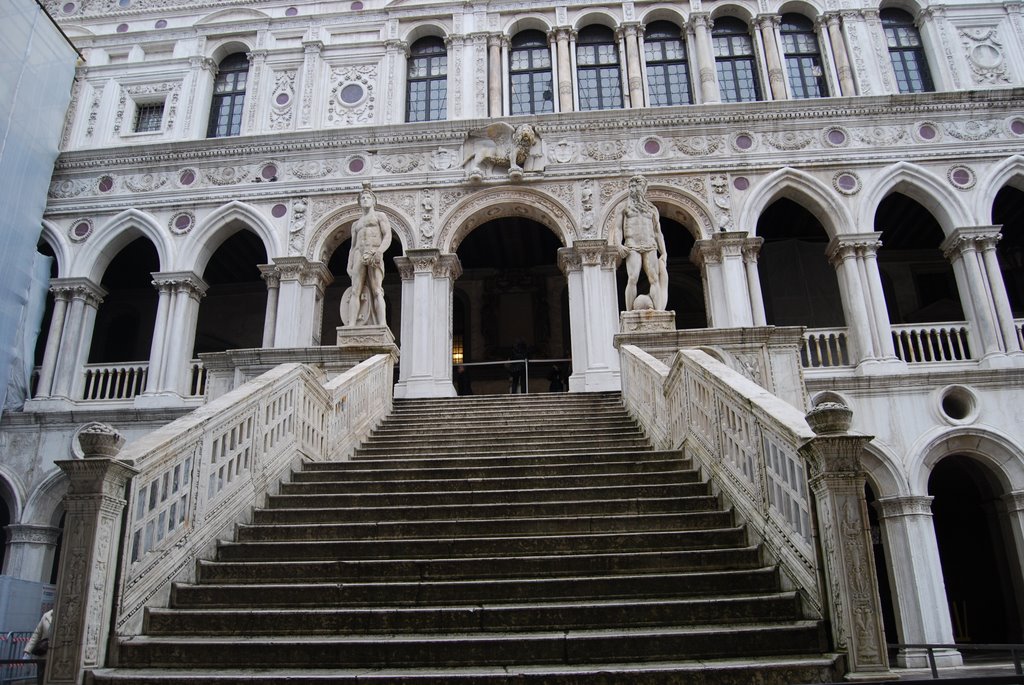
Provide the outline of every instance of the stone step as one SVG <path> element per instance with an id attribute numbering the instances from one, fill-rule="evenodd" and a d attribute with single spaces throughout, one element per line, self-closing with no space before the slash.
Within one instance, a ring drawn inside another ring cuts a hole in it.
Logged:
<path id="1" fill-rule="evenodd" d="M 484 519 L 356 522 L 304 524 L 237 525 L 236 540 L 240 542 L 258 541 L 319 541 L 372 540 L 422 538 L 426 536 L 447 537 L 473 537 L 523 535 L 548 535 L 673 530 L 679 531 L 729 527 L 734 519 L 731 511 L 648 514 L 606 515 L 572 518 L 559 517 L 489 518 Z"/>
<path id="2" fill-rule="evenodd" d="M 836 657 L 832 655 L 817 656 L 789 656 L 704 659 L 697 661 L 659 661 L 612 663 L 606 662 L 578 665 L 507 665 L 433 669 L 384 668 L 358 669 L 319 668 L 287 669 L 247 669 L 243 671 L 213 668 L 202 670 L 202 683 L 212 685 L 683 685 L 736 685 L 748 683 L 760 685 L 786 685 L 835 681 Z M 178 666 L 165 669 L 98 669 L 92 673 L 94 685 L 195 685 L 196 671 Z"/>
<path id="3" fill-rule="evenodd" d="M 385 507 L 282 508 L 276 505 L 277 500 L 271 499 L 271 508 L 255 510 L 252 524 L 266 525 L 273 524 L 383 522 L 432 520 L 455 520 L 520 517 L 576 517 L 606 515 L 677 513 L 716 510 L 720 504 L 717 497 L 708 495 L 680 498 L 591 500 L 559 502 L 541 502 L 412 506 L 405 505 Z"/>
<path id="4" fill-rule="evenodd" d="M 296 483 L 281 483 L 280 494 L 340 494 L 377 493 L 449 492 L 503 490 L 526 490 L 582 488 L 622 485 L 655 485 L 659 484 L 697 482 L 700 475 L 695 471 L 678 468 L 659 471 L 617 474 L 570 474 L 562 475 L 478 478 L 454 480 L 441 479 L 349 481 L 343 480 Z"/>
<path id="5" fill-rule="evenodd" d="M 643 438 L 596 438 L 596 439 L 558 445 L 553 445 L 548 441 L 535 444 L 527 442 L 507 443 L 490 443 L 473 446 L 466 446 L 454 441 L 450 446 L 425 449 L 418 445 L 392 446 L 368 442 L 354 451 L 355 458 L 368 457 L 378 457 L 395 458 L 405 456 L 420 457 L 428 453 L 444 458 L 462 456 L 511 455 L 559 455 L 567 453 L 586 454 L 593 452 L 622 451 L 651 449 L 649 443 Z"/>
<path id="6" fill-rule="evenodd" d="M 717 549 L 635 551 L 626 555 L 616 551 L 604 553 L 446 558 L 340 560 L 336 559 L 322 560 L 213 561 L 203 560 L 198 562 L 198 583 L 244 583 L 325 582 L 379 582 L 386 581 L 486 579 L 508 577 L 552 577 L 588 574 L 635 574 L 643 571 L 657 573 L 753 569 L 761 566 L 760 549 L 755 546 L 737 547 Z"/>
<path id="7" fill-rule="evenodd" d="M 576 665 L 606 661 L 722 658 L 734 655 L 737 649 L 750 656 L 800 654 L 815 645 L 820 653 L 827 649 L 821 624 L 810 620 L 775 624 L 669 627 L 628 630 L 585 630 L 496 634 L 445 634 L 366 636 L 253 637 L 242 640 L 218 637 L 160 637 L 140 636 L 120 642 L 120 658 L 136 667 L 176 667 L 185 662 L 193 668 L 250 668 L 285 667 L 344 668 L 415 667 L 548 664 Z"/>
<path id="8" fill-rule="evenodd" d="M 424 426 L 435 429 L 453 425 L 470 432 L 500 427 L 507 430 L 520 431 L 533 427 L 540 428 L 563 427 L 569 429 L 578 428 L 581 424 L 599 426 L 637 426 L 636 420 L 620 407 L 616 408 L 609 407 L 576 412 L 568 412 L 553 408 L 527 412 L 519 411 L 513 408 L 505 409 L 500 408 L 480 410 L 423 410 L 393 412 L 383 419 L 377 428 L 399 430 L 403 428 Z"/>
<path id="9" fill-rule="evenodd" d="M 338 492 L 318 494 L 310 493 L 296 486 L 297 494 L 281 494 L 268 496 L 268 506 L 290 508 L 363 507 L 427 506 L 447 504 L 459 505 L 542 502 L 588 501 L 607 499 L 645 499 L 698 496 L 710 493 L 710 488 L 706 481 L 693 480 L 668 484 L 629 484 L 593 485 L 585 489 L 577 487 L 552 487 L 529 489 L 496 489 L 440 490 L 417 492 L 404 492 L 364 493 Z"/>
<path id="10" fill-rule="evenodd" d="M 601 475 L 690 470 L 690 462 L 677 457 L 666 459 L 638 459 L 626 461 L 603 461 L 593 462 L 584 460 L 551 464 L 470 465 L 430 466 L 416 469 L 404 468 L 351 468 L 344 470 L 301 470 L 292 472 L 289 482 L 298 483 L 344 480 L 350 482 L 384 480 L 442 480 L 446 479 L 532 477 L 572 475 Z"/>
<path id="11" fill-rule="evenodd" d="M 567 394 L 549 393 L 462 396 L 443 398 L 394 399 L 394 408 L 396 412 L 411 408 L 426 408 L 508 406 L 516 408 L 527 408 L 541 406 L 552 406 L 562 409 L 584 406 L 601 406 L 610 405 L 622 408 L 621 394 L 614 392 L 603 392 L 599 393 L 571 393 Z"/>
<path id="12" fill-rule="evenodd" d="M 736 527 L 690 531 L 656 531 L 513 537 L 451 538 L 302 542 L 220 542 L 217 549 L 218 560 L 226 561 L 285 559 L 321 560 L 326 559 L 366 559 L 501 556 L 595 553 L 721 548 L 746 545 L 745 530 L 741 525 Z"/>
<path id="13" fill-rule="evenodd" d="M 462 441 L 470 445 L 485 439 L 499 439 L 507 441 L 526 439 L 540 439 L 557 440 L 563 443 L 570 443 L 581 437 L 644 437 L 641 429 L 635 424 L 622 423 L 580 427 L 578 423 L 571 427 L 556 425 L 513 429 L 475 426 L 467 430 L 461 430 L 449 425 L 410 427 L 406 424 L 394 428 L 383 427 L 374 430 L 369 437 L 370 443 L 415 440 L 420 440 L 427 444 L 444 443 L 451 440 Z"/>
<path id="14" fill-rule="evenodd" d="M 693 461 L 677 450 L 632 450 L 632 451 L 591 453 L 582 456 L 573 452 L 564 452 L 556 455 L 460 456 L 447 458 L 429 457 L 393 459 L 379 458 L 356 458 L 342 462 L 327 461 L 323 462 L 305 461 L 301 464 L 304 472 L 334 472 L 341 473 L 352 470 L 375 469 L 385 470 L 438 468 L 536 465 L 543 466 L 586 463 L 668 460 L 678 459 L 689 468 Z"/>
<path id="15" fill-rule="evenodd" d="M 564 452 L 569 445 L 577 447 L 579 453 L 585 453 L 589 447 L 605 447 L 610 444 L 619 445 L 622 450 L 645 451 L 651 447 L 645 437 L 636 430 L 628 434 L 619 432 L 603 434 L 597 433 L 578 436 L 570 441 L 551 436 L 528 434 L 513 436 L 500 435 L 490 436 L 483 434 L 471 437 L 452 435 L 434 438 L 411 436 L 403 438 L 370 440 L 355 450 L 357 455 L 380 454 L 413 454 L 457 452 L 461 453 L 490 452 L 507 452 L 520 453 L 561 448 Z"/>
<path id="16" fill-rule="evenodd" d="M 512 626 L 517 630 L 565 630 L 594 628 L 632 628 L 679 625 L 706 625 L 724 622 L 734 623 L 769 622 L 799 619 L 799 600 L 796 593 L 779 592 L 750 595 L 737 594 L 722 596 L 708 595 L 697 598 L 662 598 L 626 601 L 590 598 L 580 602 L 500 603 L 465 606 L 403 607 L 389 608 L 300 608 L 272 609 L 247 607 L 243 609 L 148 609 L 146 633 L 152 635 L 238 635 L 240 625 L 245 627 L 245 635 L 355 635 L 394 633 L 505 632 Z"/>

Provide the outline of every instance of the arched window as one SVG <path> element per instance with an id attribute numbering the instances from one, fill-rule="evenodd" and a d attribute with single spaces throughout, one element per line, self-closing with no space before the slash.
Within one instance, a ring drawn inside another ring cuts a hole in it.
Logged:
<path id="1" fill-rule="evenodd" d="M 817 35 L 810 19 L 800 14 L 784 14 L 781 23 L 781 34 L 788 77 L 793 97 L 800 98 L 826 97 L 828 94 Z"/>
<path id="2" fill-rule="evenodd" d="M 419 39 L 411 46 L 408 67 L 407 90 L 407 121 L 412 122 L 444 120 L 447 115 L 446 107 L 447 95 L 447 52 L 444 42 L 440 37 L 431 36 Z"/>
<path id="3" fill-rule="evenodd" d="M 679 27 L 667 21 L 656 21 L 648 26 L 644 35 L 644 47 L 649 89 L 649 101 L 651 106 L 665 106 L 687 104 L 693 103 L 688 68 L 686 47 Z"/>
<path id="4" fill-rule="evenodd" d="M 880 16 L 885 33 L 891 62 L 895 73 L 899 92 L 904 93 L 929 92 L 934 90 L 934 88 L 920 36 L 913 19 L 908 13 L 897 9 L 886 9 L 881 11 Z"/>
<path id="5" fill-rule="evenodd" d="M 579 32 L 576 51 L 577 55 L 577 74 L 579 94 L 580 110 L 595 110 L 621 108 L 623 103 L 618 49 L 612 29 L 599 25 L 592 25 L 584 28 Z"/>
<path id="6" fill-rule="evenodd" d="M 737 18 L 725 17 L 715 20 L 712 35 L 717 74 L 722 102 L 744 102 L 761 100 L 753 44 L 746 24 Z"/>
<path id="7" fill-rule="evenodd" d="M 545 35 L 536 29 L 519 32 L 512 40 L 510 48 L 510 102 L 512 115 L 549 113 L 554 111 L 554 102 L 551 55 Z"/>
<path id="8" fill-rule="evenodd" d="M 220 63 L 214 85 L 207 136 L 211 138 L 240 135 L 249 63 L 245 53 L 235 53 L 228 56 Z"/>

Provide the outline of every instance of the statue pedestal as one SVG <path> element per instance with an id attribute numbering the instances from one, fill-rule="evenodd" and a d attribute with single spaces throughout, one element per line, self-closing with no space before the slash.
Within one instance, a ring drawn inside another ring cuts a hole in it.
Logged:
<path id="1" fill-rule="evenodd" d="M 396 361 L 399 356 L 399 349 L 395 342 L 394 336 L 387 326 L 379 325 L 372 326 L 342 326 L 337 328 L 337 346 L 348 352 L 358 353 L 365 358 L 378 354 L 391 354 Z"/>
<path id="2" fill-rule="evenodd" d="M 620 329 L 621 333 L 675 331 L 675 312 L 660 310 L 634 310 L 620 313 Z"/>

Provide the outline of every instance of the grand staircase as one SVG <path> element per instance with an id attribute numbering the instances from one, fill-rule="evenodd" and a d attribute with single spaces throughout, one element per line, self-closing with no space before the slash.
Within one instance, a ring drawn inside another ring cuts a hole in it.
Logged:
<path id="1" fill-rule="evenodd" d="M 215 560 L 200 562 L 197 584 L 176 584 L 169 608 L 148 610 L 145 635 L 121 641 L 117 667 L 92 673 L 95 683 L 289 683 L 293 685 L 343 683 L 439 685 L 790 684 L 835 681 L 835 659 L 828 651 L 825 625 L 802 617 L 797 594 L 781 590 L 777 575 L 684 455 L 654 450 L 615 394 L 553 394 L 397 401 L 393 412 L 348 463 L 306 463 L 230 542 L 221 542 Z"/>

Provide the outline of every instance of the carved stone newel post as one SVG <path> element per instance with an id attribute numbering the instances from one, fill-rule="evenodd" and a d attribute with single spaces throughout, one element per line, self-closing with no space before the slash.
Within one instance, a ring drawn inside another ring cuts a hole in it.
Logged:
<path id="1" fill-rule="evenodd" d="M 822 560 L 820 565 L 828 601 L 829 620 L 835 649 L 846 654 L 849 679 L 871 679 L 888 674 L 889 670 L 874 563 L 866 501 L 864 495 L 865 477 L 860 460 L 861 451 L 873 437 L 848 433 L 852 411 L 841 403 L 823 403 L 811 410 L 805 417 L 817 436 L 800 449 L 808 466 L 809 484 L 814 496 Z"/>
<path id="2" fill-rule="evenodd" d="M 77 684 L 81 682 L 83 669 L 104 666 L 110 627 L 123 514 L 126 504 L 126 485 L 138 470 L 114 458 L 124 443 L 124 437 L 107 425 L 94 422 L 80 431 L 79 439 L 86 458 L 79 460 L 63 460 L 56 463 L 69 478 L 69 489 L 64 501 L 66 511 L 65 544 L 61 554 L 53 632 L 46 684 Z"/>

